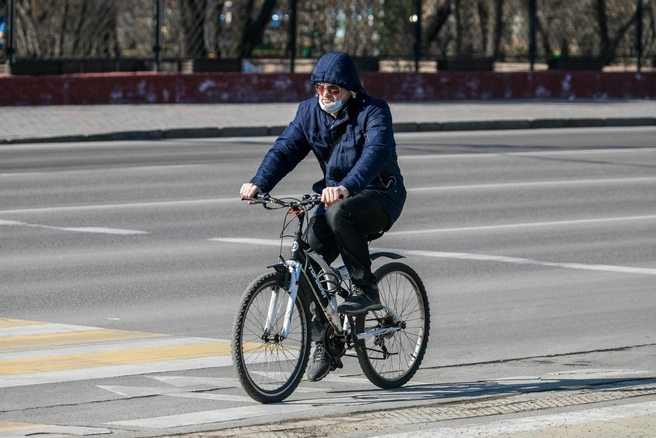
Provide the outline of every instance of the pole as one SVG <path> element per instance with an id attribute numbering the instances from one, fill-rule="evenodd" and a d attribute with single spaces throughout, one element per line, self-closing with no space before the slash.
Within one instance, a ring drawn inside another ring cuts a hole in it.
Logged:
<path id="1" fill-rule="evenodd" d="M 534 70 L 536 59 L 536 40 L 537 18 L 537 0 L 529 0 L 529 32 L 530 30 L 529 45 L 530 71 L 533 72 Z"/>
<path id="2" fill-rule="evenodd" d="M 9 0 L 8 7 L 8 23 L 7 21 L 8 29 L 7 48 L 6 50 L 10 73 L 13 65 L 15 64 L 16 44 L 16 5 L 15 0 Z"/>
<path id="3" fill-rule="evenodd" d="M 416 0 L 416 10 L 417 18 L 415 30 L 416 31 L 415 40 L 415 71 L 419 73 L 420 66 L 419 66 L 422 53 L 422 0 Z"/>
<path id="4" fill-rule="evenodd" d="M 162 0 L 156 0 L 156 14 L 155 45 L 152 51 L 154 51 L 155 71 L 158 72 L 161 70 L 162 52 Z"/>
<path id="5" fill-rule="evenodd" d="M 636 40 L 637 62 L 637 69 L 639 73 L 641 70 L 641 66 L 643 51 L 642 37 L 643 35 L 643 0 L 637 0 L 636 21 Z"/>
<path id="6" fill-rule="evenodd" d="M 296 48 L 297 24 L 297 0 L 291 0 L 291 14 L 290 18 L 289 41 L 290 63 L 290 72 L 294 73 L 295 68 Z"/>

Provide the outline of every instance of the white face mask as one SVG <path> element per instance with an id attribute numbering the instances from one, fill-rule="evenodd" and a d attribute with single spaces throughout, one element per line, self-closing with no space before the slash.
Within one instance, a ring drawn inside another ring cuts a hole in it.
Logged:
<path id="1" fill-rule="evenodd" d="M 334 102 L 329 104 L 325 104 L 322 100 L 323 99 L 319 98 L 319 103 L 322 110 L 330 114 L 334 114 L 338 112 L 343 108 L 344 104 L 344 102 L 340 99 Z"/>

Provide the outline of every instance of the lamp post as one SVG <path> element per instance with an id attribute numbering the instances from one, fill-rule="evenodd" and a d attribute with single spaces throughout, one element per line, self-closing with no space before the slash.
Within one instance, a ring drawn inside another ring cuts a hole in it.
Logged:
<path id="1" fill-rule="evenodd" d="M 153 49 L 155 57 L 155 71 L 159 72 L 161 68 L 162 52 L 162 0 L 156 0 L 156 20 L 155 45 Z"/>
<path id="2" fill-rule="evenodd" d="M 530 71 L 533 72 L 536 60 L 536 40 L 537 18 L 537 0 L 529 0 L 529 30 L 530 34 L 529 41 L 529 49 L 530 67 Z"/>
<path id="3" fill-rule="evenodd" d="M 415 71 L 419 73 L 420 65 L 420 61 L 422 54 L 422 0 L 416 0 L 416 17 L 417 17 L 415 25 Z"/>
<path id="4" fill-rule="evenodd" d="M 289 35 L 289 46 L 288 44 L 290 55 L 290 72 L 294 73 L 295 68 L 296 48 L 297 26 L 297 0 L 291 0 L 290 4 L 291 8 Z"/>
<path id="5" fill-rule="evenodd" d="M 16 5 L 15 0 L 9 0 L 7 7 L 8 7 L 7 36 L 7 44 L 6 53 L 7 59 L 9 63 L 9 73 L 11 73 L 11 69 L 15 62 L 16 44 Z"/>
<path id="6" fill-rule="evenodd" d="M 642 39 L 643 29 L 643 0 L 637 0 L 636 19 L 636 40 L 637 62 L 637 69 L 639 73 L 641 70 L 641 66 L 643 51 Z"/>

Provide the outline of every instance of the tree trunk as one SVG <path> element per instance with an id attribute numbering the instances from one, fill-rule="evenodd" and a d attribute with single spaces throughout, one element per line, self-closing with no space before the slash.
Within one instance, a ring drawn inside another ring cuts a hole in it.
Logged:
<path id="1" fill-rule="evenodd" d="M 205 18 L 208 5 L 208 0 L 184 0 L 179 2 L 181 6 L 182 23 L 184 31 L 184 56 L 195 58 L 196 57 L 206 57 L 208 54 L 207 48 L 205 44 L 204 37 Z"/>
<path id="2" fill-rule="evenodd" d="M 451 4 L 449 0 L 446 0 L 438 9 L 435 14 L 428 19 L 427 22 L 426 30 L 422 38 L 423 44 L 423 51 L 427 52 L 429 47 L 437 38 L 442 28 L 447 22 L 452 11 L 451 8 Z"/>
<path id="3" fill-rule="evenodd" d="M 599 32 L 599 36 L 601 40 L 601 57 L 605 59 L 611 56 L 609 52 L 611 44 L 608 27 L 608 22 L 606 10 L 606 0 L 596 0 L 595 5 L 595 15 L 596 15 Z"/>
<path id="4" fill-rule="evenodd" d="M 240 45 L 239 58 L 249 58 L 254 48 L 262 42 L 265 29 L 271 19 L 272 13 L 276 6 L 277 0 L 265 0 L 256 19 L 252 20 L 253 1 L 249 0 L 247 12 L 248 14 L 247 19 L 243 26 L 240 41 Z"/>
<path id="5" fill-rule="evenodd" d="M 482 48 L 481 52 L 487 55 L 488 43 L 489 15 L 488 10 L 485 4 L 485 0 L 477 0 L 477 6 L 479 19 L 479 23 L 481 28 L 481 38 Z"/>
<path id="6" fill-rule="evenodd" d="M 494 58 L 498 60 L 500 56 L 500 47 L 505 25 L 503 13 L 504 3 L 505 0 L 495 0 L 495 25 L 493 46 L 493 54 Z"/>

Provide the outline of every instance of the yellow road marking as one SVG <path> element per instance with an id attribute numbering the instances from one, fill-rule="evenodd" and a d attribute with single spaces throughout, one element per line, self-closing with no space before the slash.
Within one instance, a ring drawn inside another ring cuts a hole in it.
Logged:
<path id="1" fill-rule="evenodd" d="M 147 333 L 117 330 L 111 330 L 100 329 L 93 330 L 51 333 L 31 335 L 14 336 L 0 337 L 0 350 L 23 349 L 67 345 L 84 344 L 89 343 L 141 339 L 167 336 L 162 334 Z"/>
<path id="2" fill-rule="evenodd" d="M 10 319 L 4 318 L 0 318 L 0 329 L 5 328 L 21 327 L 25 326 L 42 325 L 48 324 L 49 323 L 42 322 L 30 321 Z"/>
<path id="3" fill-rule="evenodd" d="M 46 425 L 38 424 L 23 423 L 13 422 L 8 422 L 0 421 L 0 433 L 9 432 L 19 431 L 24 430 L 37 429 L 47 427 Z"/>
<path id="4" fill-rule="evenodd" d="M 78 369 L 94 368 L 121 365 L 170 361 L 220 356 L 229 356 L 231 353 L 229 340 L 204 343 L 162 347 L 152 347 L 102 352 L 86 353 L 70 355 L 4 360 L 0 362 L 0 375 L 12 375 Z"/>

